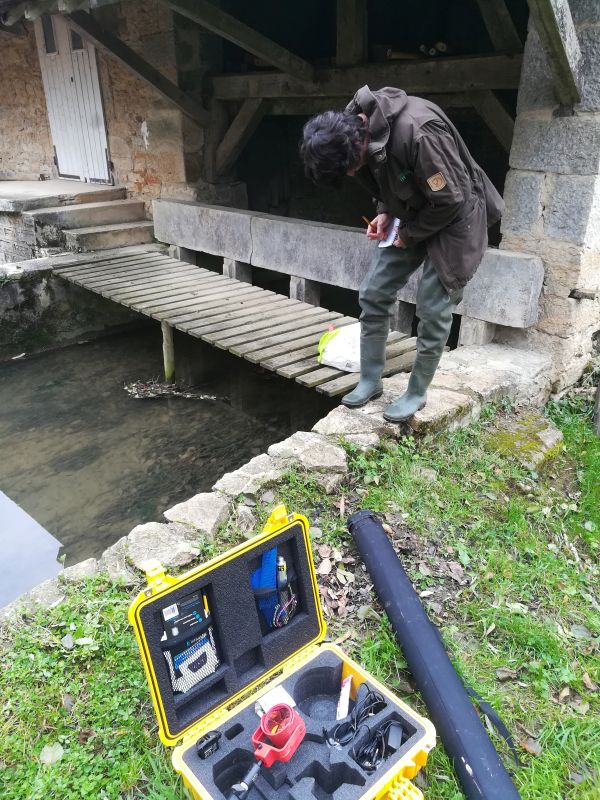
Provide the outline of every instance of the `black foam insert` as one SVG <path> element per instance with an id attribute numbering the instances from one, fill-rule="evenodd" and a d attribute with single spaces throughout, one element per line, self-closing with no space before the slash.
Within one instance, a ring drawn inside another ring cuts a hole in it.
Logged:
<path id="1" fill-rule="evenodd" d="M 319 623 L 306 539 L 301 523 L 297 524 L 258 545 L 251 540 L 246 550 L 230 561 L 216 566 L 207 573 L 182 585 L 160 592 L 140 608 L 137 618 L 146 643 L 144 656 L 152 661 L 155 675 L 155 687 L 162 699 L 161 717 L 164 726 L 174 738 L 189 726 L 318 637 Z M 213 631 L 221 664 L 218 670 L 185 693 L 174 693 L 160 641 L 163 634 L 162 609 L 201 589 L 206 594 L 213 623 Z M 271 631 L 262 621 L 251 586 L 251 573 L 259 566 L 262 554 L 275 546 L 286 559 L 298 600 L 297 612 L 287 626 Z"/>
<path id="2" fill-rule="evenodd" d="M 248 800 L 354 800 L 368 795 L 369 790 L 389 768 L 399 764 L 405 755 L 426 733 L 421 724 L 386 696 L 387 706 L 362 726 L 357 741 L 364 739 L 378 726 L 390 719 L 400 722 L 406 733 L 402 745 L 373 774 L 368 774 L 352 758 L 352 743 L 340 749 L 328 745 L 323 734 L 323 727 L 331 728 L 335 721 L 335 708 L 340 693 L 343 662 L 336 653 L 324 649 L 300 669 L 279 683 L 294 699 L 307 727 L 307 736 L 291 760 L 286 764 L 277 764 L 270 770 L 263 770 L 248 796 Z M 252 704 L 228 721 L 218 751 L 205 761 L 197 757 L 194 742 L 183 755 L 184 762 L 210 795 L 217 800 L 226 797 L 231 786 L 245 774 L 254 762 L 251 741 L 252 734 L 258 726 L 259 720 Z M 234 725 L 237 732 L 233 740 L 228 740 L 227 733 Z"/>

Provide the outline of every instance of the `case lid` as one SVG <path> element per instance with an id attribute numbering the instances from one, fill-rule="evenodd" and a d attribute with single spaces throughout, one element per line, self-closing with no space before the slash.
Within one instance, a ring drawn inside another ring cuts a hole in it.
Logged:
<path id="1" fill-rule="evenodd" d="M 271 515 L 262 533 L 180 577 L 168 576 L 157 562 L 147 565 L 148 588 L 139 594 L 130 607 L 129 620 L 134 629 L 145 669 L 162 742 L 171 745 L 205 724 L 208 716 L 219 714 L 310 647 L 323 640 L 326 632 L 312 555 L 308 520 L 300 515 L 288 515 L 284 506 L 278 506 Z M 264 588 L 257 587 L 256 577 L 265 564 L 273 563 L 274 548 L 279 558 L 283 557 L 290 586 L 297 599 L 296 610 L 287 624 L 274 629 L 269 622 L 270 612 L 265 614 L 265 601 L 270 600 Z M 182 656 L 178 653 L 190 643 L 178 626 L 186 626 L 183 608 L 203 620 L 195 629 L 197 645 L 204 651 L 195 662 L 196 673 L 188 672 L 189 683 L 177 683 L 173 670 Z"/>

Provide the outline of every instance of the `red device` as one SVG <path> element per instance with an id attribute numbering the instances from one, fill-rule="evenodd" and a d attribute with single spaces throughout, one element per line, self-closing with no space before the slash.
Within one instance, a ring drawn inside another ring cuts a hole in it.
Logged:
<path id="1" fill-rule="evenodd" d="M 263 715 L 259 726 L 252 736 L 252 743 L 254 747 L 254 757 L 268 768 L 276 761 L 286 763 L 292 758 L 305 736 L 306 728 L 303 718 L 292 707 L 286 704 L 278 704 Z"/>

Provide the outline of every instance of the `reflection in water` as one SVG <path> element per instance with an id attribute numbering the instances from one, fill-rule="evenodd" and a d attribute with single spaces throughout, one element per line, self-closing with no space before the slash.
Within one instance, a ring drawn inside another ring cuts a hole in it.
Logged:
<path id="1" fill-rule="evenodd" d="M 307 429 L 331 407 L 318 395 L 271 374 L 262 374 L 243 361 L 184 336 L 175 337 L 178 378 L 196 386 L 203 392 L 225 398 L 229 401 L 208 402 L 178 398 L 135 399 L 127 395 L 122 386 L 133 381 L 160 377 L 162 362 L 160 330 L 154 326 L 134 333 L 68 348 L 0 366 L 0 487 L 64 544 L 67 565 L 98 554 L 140 523 L 161 519 L 163 510 L 201 491 L 207 491 L 224 472 L 231 471 L 297 429 Z"/>
<path id="2" fill-rule="evenodd" d="M 43 581 L 58 574 L 62 567 L 57 560 L 60 543 L 12 500 L 0 491 L 0 551 L 2 555 L 2 579 L 0 583 L 0 608 Z"/>

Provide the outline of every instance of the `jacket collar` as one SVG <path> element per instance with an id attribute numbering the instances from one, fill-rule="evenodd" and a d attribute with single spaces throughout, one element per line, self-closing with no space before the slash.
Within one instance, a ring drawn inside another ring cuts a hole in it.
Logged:
<path id="1" fill-rule="evenodd" d="M 382 163 L 386 158 L 385 148 L 390 136 L 390 126 L 377 100 L 367 84 L 356 92 L 355 99 L 356 104 L 364 114 L 368 117 L 369 123 L 369 143 L 367 151 L 369 158 L 373 158 L 376 163 Z"/>

